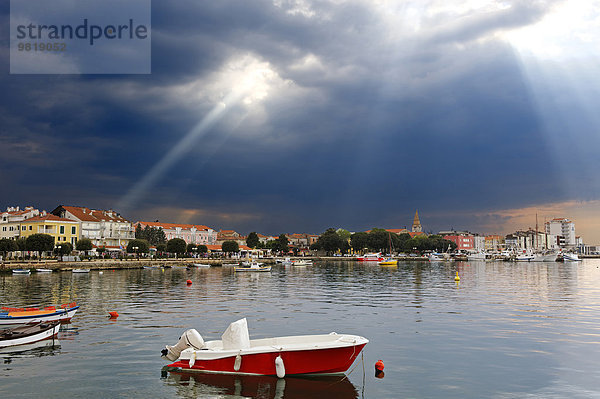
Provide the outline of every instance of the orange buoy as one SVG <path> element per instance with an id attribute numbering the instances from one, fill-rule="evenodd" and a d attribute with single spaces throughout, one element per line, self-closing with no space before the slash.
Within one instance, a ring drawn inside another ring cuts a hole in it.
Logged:
<path id="1" fill-rule="evenodd" d="M 384 369 L 384 364 L 382 360 L 380 358 L 375 364 L 375 369 L 379 371 L 383 371 Z"/>
<path id="2" fill-rule="evenodd" d="M 188 279 L 187 281 L 187 285 L 192 285 L 192 281 Z"/>
<path id="3" fill-rule="evenodd" d="M 111 316 L 109 316 L 111 319 L 116 318 L 119 316 L 117 312 L 115 311 L 110 311 L 109 314 Z"/>

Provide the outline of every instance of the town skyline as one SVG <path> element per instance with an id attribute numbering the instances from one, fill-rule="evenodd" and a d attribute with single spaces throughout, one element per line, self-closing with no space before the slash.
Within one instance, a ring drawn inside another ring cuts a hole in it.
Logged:
<path id="1" fill-rule="evenodd" d="M 280 234 L 304 234 L 317 236 L 321 234 L 328 228 L 344 229 L 352 233 L 366 231 L 376 228 L 380 228 L 388 230 L 400 230 L 404 229 L 408 232 L 422 232 L 428 235 L 435 234 L 442 232 L 466 232 L 478 236 L 491 236 L 495 235 L 506 236 L 520 231 L 535 230 L 535 221 L 532 226 L 521 225 L 510 231 L 506 232 L 497 232 L 499 231 L 485 232 L 475 231 L 468 229 L 463 229 L 452 226 L 440 229 L 433 230 L 429 229 L 420 222 L 422 217 L 418 210 L 415 210 L 412 221 L 408 224 L 392 226 L 386 225 L 378 225 L 360 229 L 350 229 L 345 226 L 330 226 L 320 231 L 303 231 L 291 228 L 290 229 L 272 232 L 251 228 L 246 230 L 240 229 L 230 226 L 213 226 L 215 225 L 199 222 L 188 222 L 168 220 L 162 220 L 159 218 L 151 218 L 147 220 L 127 218 L 127 215 L 123 215 L 117 210 L 110 209 L 106 210 L 87 206 L 81 207 L 77 206 L 59 205 L 55 207 L 51 211 L 30 205 L 26 206 L 13 205 L 6 207 L 0 213 L 7 212 L 14 210 L 23 212 L 26 209 L 33 209 L 41 213 L 56 214 L 58 209 L 63 209 L 80 208 L 90 213 L 108 214 L 131 223 L 134 226 L 140 223 L 147 225 L 163 225 L 167 224 L 180 225 L 185 225 L 199 227 L 206 227 L 215 231 L 215 233 L 226 231 L 233 231 L 241 234 L 246 237 L 251 231 L 267 237 L 276 237 Z M 545 223 L 557 219 L 569 219 L 577 225 L 576 221 L 568 217 L 555 217 L 538 221 L 537 231 L 543 232 Z M 596 246 L 597 244 L 588 241 L 579 231 L 578 226 L 576 236 L 582 240 L 583 244 L 587 245 Z M 416 222 L 419 227 L 414 227 Z"/>

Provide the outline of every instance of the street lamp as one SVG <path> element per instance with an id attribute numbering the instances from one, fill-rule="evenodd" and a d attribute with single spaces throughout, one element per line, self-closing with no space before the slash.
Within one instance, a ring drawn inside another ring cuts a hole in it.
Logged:
<path id="1" fill-rule="evenodd" d="M 137 246 L 135 246 L 131 248 L 135 251 L 135 252 L 137 256 L 137 260 L 139 261 L 139 253 L 138 251 L 139 247 Z"/>
<path id="2" fill-rule="evenodd" d="M 62 246 L 60 245 L 59 244 L 56 248 L 58 249 L 58 253 L 60 257 L 61 262 L 62 260 L 63 259 L 61 250 Z"/>

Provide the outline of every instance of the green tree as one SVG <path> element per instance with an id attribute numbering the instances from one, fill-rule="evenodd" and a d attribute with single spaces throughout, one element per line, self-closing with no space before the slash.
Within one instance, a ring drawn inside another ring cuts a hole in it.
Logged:
<path id="1" fill-rule="evenodd" d="M 354 250 L 358 252 L 368 248 L 369 242 L 369 234 L 365 232 L 358 232 L 351 235 L 350 242 L 351 246 Z"/>
<path id="2" fill-rule="evenodd" d="M 37 233 L 39 234 L 34 234 L 27 237 L 26 242 L 26 250 L 31 251 L 37 251 L 40 258 L 42 256 L 43 252 L 48 251 L 52 251 L 54 247 L 54 238 L 50 235 Z"/>
<path id="3" fill-rule="evenodd" d="M 179 255 L 183 254 L 186 252 L 187 246 L 186 242 L 182 239 L 178 238 L 174 238 L 168 241 L 167 242 L 167 252 L 172 253 Z"/>
<path id="4" fill-rule="evenodd" d="M 165 243 L 160 243 L 162 244 L 157 244 L 156 247 L 157 251 L 159 254 L 165 252 L 167 247 Z"/>
<path id="5" fill-rule="evenodd" d="M 73 245 L 67 242 L 60 242 L 59 244 L 58 242 L 54 248 L 54 253 L 62 258 L 62 256 L 71 254 L 72 250 L 73 252 Z"/>
<path id="6" fill-rule="evenodd" d="M 260 241 L 258 236 L 256 232 L 251 232 L 247 237 L 246 239 L 246 243 L 248 247 L 253 248 L 253 249 L 257 247 Z"/>
<path id="7" fill-rule="evenodd" d="M 193 243 L 189 243 L 191 244 L 187 244 L 186 251 L 189 253 L 196 253 L 197 251 L 197 245 Z"/>
<path id="8" fill-rule="evenodd" d="M 229 241 L 224 241 L 222 245 L 222 251 L 226 253 L 230 253 L 239 252 L 239 246 L 237 242 L 232 240 L 227 240 Z"/>
<path id="9" fill-rule="evenodd" d="M 343 245 L 343 239 L 338 234 L 334 228 L 328 228 L 324 233 L 320 235 L 317 241 L 318 247 L 328 253 L 328 255 L 340 249 Z"/>
<path id="10" fill-rule="evenodd" d="M 208 251 L 208 249 L 206 245 L 198 245 L 197 248 L 198 253 L 207 253 Z"/>
<path id="11" fill-rule="evenodd" d="M 278 238 L 276 239 L 275 250 L 286 253 L 289 251 L 289 246 L 288 248 L 289 241 L 285 234 L 280 234 Z"/>
<path id="12" fill-rule="evenodd" d="M 0 240 L 0 252 L 3 256 L 3 260 L 5 260 L 9 252 L 17 251 L 19 249 L 17 244 L 15 240 L 13 240 L 5 238 Z"/>
<path id="13" fill-rule="evenodd" d="M 84 252 L 87 257 L 89 251 L 93 249 L 93 244 L 91 240 L 87 238 L 80 238 L 82 239 L 77 240 L 75 245 L 77 250 L 80 251 L 84 251 Z"/>
<path id="14" fill-rule="evenodd" d="M 128 253 L 137 253 L 135 254 L 143 253 L 147 253 L 149 250 L 149 245 L 148 241 L 141 239 L 134 239 L 129 242 L 126 249 Z"/>

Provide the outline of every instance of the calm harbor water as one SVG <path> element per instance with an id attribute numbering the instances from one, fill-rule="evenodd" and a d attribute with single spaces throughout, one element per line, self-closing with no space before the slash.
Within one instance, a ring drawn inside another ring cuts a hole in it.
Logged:
<path id="1" fill-rule="evenodd" d="M 274 267 L 271 273 L 235 274 L 231 268 L 103 271 L 80 275 L 64 272 L 26 276 L 0 276 L 0 305 L 9 306 L 56 304 L 77 301 L 82 307 L 73 320 L 60 331 L 57 347 L 42 346 L 19 352 L 1 353 L 0 394 L 2 398 L 36 397 L 53 398 L 123 397 L 138 398 L 223 398 L 243 397 L 282 398 L 600 398 L 600 260 L 587 260 L 577 263 L 533 263 L 477 262 L 438 263 L 420 262 L 400 263 L 396 269 L 352 262 L 318 262 L 306 268 Z M 246 377 L 167 373 L 161 370 L 165 363 L 159 356 L 164 344 L 175 344 L 184 329 L 196 328 L 206 340 L 218 339 L 230 322 L 247 317 L 251 338 L 335 332 L 362 335 L 371 340 L 347 379 Z M 373 365 L 379 358 L 385 362 L 385 379 L 375 379 Z M 107 311 L 118 311 L 120 318 L 109 321 Z M 453 280 L 456 270 L 461 276 L 459 285 Z M 186 279 L 194 281 L 192 286 L 186 286 Z"/>

